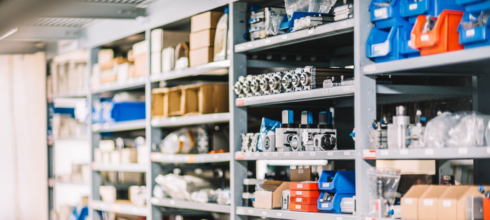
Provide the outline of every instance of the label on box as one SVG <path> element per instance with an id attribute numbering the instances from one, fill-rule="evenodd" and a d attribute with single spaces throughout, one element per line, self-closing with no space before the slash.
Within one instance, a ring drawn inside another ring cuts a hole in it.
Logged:
<path id="1" fill-rule="evenodd" d="M 301 168 L 300 170 L 299 168 L 298 173 L 302 174 L 304 172 Z"/>
<path id="2" fill-rule="evenodd" d="M 428 34 L 425 34 L 421 36 L 421 41 L 429 41 L 430 38 Z"/>
<path id="3" fill-rule="evenodd" d="M 411 198 L 406 198 L 405 200 L 405 204 L 409 204 L 407 205 L 413 204 L 413 199 Z"/>
<path id="4" fill-rule="evenodd" d="M 323 183 L 322 186 L 325 187 L 329 187 L 329 183 Z"/>
<path id="5" fill-rule="evenodd" d="M 418 4 L 416 3 L 412 4 L 409 5 L 409 10 L 416 10 L 418 8 Z"/>
<path id="6" fill-rule="evenodd" d="M 260 193 L 264 196 L 267 194 L 265 193 L 267 192 L 263 191 Z"/>
<path id="7" fill-rule="evenodd" d="M 443 206 L 446 207 L 451 207 L 451 200 L 446 200 L 448 199 L 444 200 L 443 201 Z"/>
<path id="8" fill-rule="evenodd" d="M 386 7 L 384 8 L 376 9 L 374 12 L 375 17 L 378 18 L 387 18 L 388 16 L 388 12 Z"/>
<path id="9" fill-rule="evenodd" d="M 296 210 L 297 209 L 301 209 L 301 205 L 295 205 Z"/>
<path id="10" fill-rule="evenodd" d="M 384 44 L 376 44 L 374 45 L 373 46 L 373 50 L 376 52 L 382 51 L 383 49 Z"/>
<path id="11" fill-rule="evenodd" d="M 302 195 L 302 191 L 296 191 L 296 195 Z"/>
<path id="12" fill-rule="evenodd" d="M 320 205 L 322 206 L 320 207 L 324 208 L 328 208 L 328 203 L 325 203 Z"/>
<path id="13" fill-rule="evenodd" d="M 297 188 L 303 188 L 303 185 L 301 184 L 297 184 Z"/>
<path id="14" fill-rule="evenodd" d="M 423 203 L 425 207 L 426 206 L 433 206 L 433 199 L 424 199 Z"/>
<path id="15" fill-rule="evenodd" d="M 296 202 L 302 202 L 302 198 L 296 198 Z"/>
<path id="16" fill-rule="evenodd" d="M 363 150 L 363 155 L 365 159 L 375 159 L 376 157 L 376 150 Z"/>
<path id="17" fill-rule="evenodd" d="M 466 37 L 473 37 L 475 34 L 475 29 L 470 29 L 466 30 Z"/>

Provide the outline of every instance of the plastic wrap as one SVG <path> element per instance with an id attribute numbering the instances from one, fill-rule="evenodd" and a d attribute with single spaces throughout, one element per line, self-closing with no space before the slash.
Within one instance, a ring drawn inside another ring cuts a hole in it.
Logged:
<path id="1" fill-rule="evenodd" d="M 216 202 L 218 198 L 218 194 L 217 191 L 210 189 L 202 189 L 202 190 L 195 192 L 192 193 L 191 196 L 192 201 L 204 203 L 214 203 Z"/>
<path id="2" fill-rule="evenodd" d="M 275 131 L 276 128 L 280 127 L 281 122 L 265 118 L 262 118 L 259 137 L 258 139 L 257 150 L 262 151 L 263 151 L 263 142 L 264 138 L 270 130 L 271 131 Z"/>
<path id="3" fill-rule="evenodd" d="M 178 130 L 171 133 L 166 137 L 164 138 L 160 144 L 161 152 L 167 154 L 174 154 L 181 153 L 185 154 L 190 152 L 193 148 L 195 145 L 195 135 L 192 129 L 187 128 L 183 128 L 183 129 Z"/>
<path id="4" fill-rule="evenodd" d="M 191 193 L 194 192 L 211 187 L 210 183 L 200 178 L 192 176 L 181 176 L 173 174 L 169 174 L 165 175 L 158 175 L 155 180 L 161 187 L 162 191 L 169 196 L 174 199 L 191 201 Z"/>
<path id="5" fill-rule="evenodd" d="M 285 5 L 286 11 L 288 18 L 288 20 L 291 20 L 293 12 L 308 12 L 309 8 L 309 4 L 310 0 L 285 0 Z"/>
<path id="6" fill-rule="evenodd" d="M 225 189 L 223 190 L 220 189 L 216 190 L 218 195 L 217 202 L 219 204 L 226 205 L 230 205 L 231 203 L 231 193 L 230 189 Z"/>
<path id="7" fill-rule="evenodd" d="M 368 171 L 368 177 L 370 188 L 369 212 L 369 216 L 381 218 L 382 217 L 388 217 L 394 203 L 396 196 L 396 192 L 400 179 L 400 171 L 387 168 L 370 168 Z"/>
<path id="8" fill-rule="evenodd" d="M 331 9 L 335 4 L 337 0 L 310 0 L 308 12 L 323 13 L 329 13 Z"/>
<path id="9" fill-rule="evenodd" d="M 489 122 L 490 116 L 480 114 L 473 112 L 467 112 L 453 113 L 445 112 L 428 122 L 425 130 L 423 146 L 430 148 L 455 147 L 467 147 L 488 145 L 489 144 L 484 142 L 490 138 L 488 134 Z"/>

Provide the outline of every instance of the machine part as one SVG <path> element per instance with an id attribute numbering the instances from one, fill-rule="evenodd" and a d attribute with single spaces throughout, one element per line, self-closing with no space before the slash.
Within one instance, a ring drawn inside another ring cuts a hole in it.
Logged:
<path id="1" fill-rule="evenodd" d="M 466 198 L 466 202 L 465 213 L 466 220 L 480 220 L 484 219 L 483 216 L 483 199 L 485 198 L 478 196 L 471 196 Z"/>
<path id="2" fill-rule="evenodd" d="M 352 18 L 353 18 L 353 10 L 354 12 L 353 5 L 351 4 L 344 4 L 344 5 L 334 8 L 333 12 L 335 16 L 334 19 L 336 21 Z"/>
<path id="3" fill-rule="evenodd" d="M 251 75 L 247 75 L 243 84 L 243 88 L 242 90 L 245 97 L 251 97 L 253 96 L 252 87 L 253 77 L 255 77 Z"/>
<path id="4" fill-rule="evenodd" d="M 301 84 L 301 78 L 302 68 L 298 68 L 294 70 L 294 74 L 291 81 L 293 86 L 293 90 L 296 92 L 297 91 L 303 91 L 303 86 Z"/>
<path id="5" fill-rule="evenodd" d="M 294 20 L 293 32 L 294 31 L 296 31 L 310 28 L 314 27 L 331 22 L 335 21 L 333 15 L 320 15 L 316 16 L 309 16 L 303 17 L 299 19 Z"/>
<path id="6" fill-rule="evenodd" d="M 341 86 L 354 85 L 354 78 L 350 78 L 344 79 L 344 77 L 342 74 L 341 79 Z"/>
<path id="7" fill-rule="evenodd" d="M 321 132 L 321 129 L 313 126 L 313 116 L 312 112 L 304 111 L 303 111 L 301 115 L 301 124 L 299 125 L 300 129 L 301 146 L 303 151 L 314 151 L 313 135 Z"/>
<path id="8" fill-rule="evenodd" d="M 269 95 L 273 94 L 273 91 L 270 85 L 270 80 L 274 77 L 274 73 L 267 73 L 269 74 L 264 74 L 260 81 L 260 88 L 262 92 L 263 95 Z"/>
<path id="9" fill-rule="evenodd" d="M 422 126 L 422 122 L 425 122 L 425 117 L 422 117 L 422 112 L 419 110 L 417 110 L 415 118 L 415 125 L 410 125 L 409 128 L 409 147 L 412 148 L 419 148 L 423 146 L 423 140 L 425 128 L 426 127 Z"/>
<path id="10" fill-rule="evenodd" d="M 350 197 L 343 197 L 340 204 L 341 212 L 344 213 L 349 213 L 351 214 L 355 212 L 355 205 L 356 201 L 354 197 L 348 198 Z"/>
<path id="11" fill-rule="evenodd" d="M 249 152 L 250 149 L 252 144 L 252 140 L 254 135 L 253 133 L 249 133 L 245 134 L 241 134 L 242 138 L 242 149 L 241 147 L 242 152 Z"/>
<path id="12" fill-rule="evenodd" d="M 335 77 L 332 77 L 329 79 L 324 80 L 323 84 L 323 88 L 329 88 L 339 86 L 341 85 L 341 83 L 340 79 Z"/>
<path id="13" fill-rule="evenodd" d="M 426 20 L 422 30 L 422 33 L 427 33 L 429 32 L 434 28 L 437 21 L 437 18 L 434 17 L 430 15 L 427 15 L 426 18 Z"/>
<path id="14" fill-rule="evenodd" d="M 307 66 L 302 69 L 300 76 L 300 80 L 302 87 L 303 85 L 303 90 L 308 90 L 324 87 L 324 80 L 331 80 L 332 83 L 334 83 L 334 79 L 340 77 L 341 79 L 343 75 L 353 77 L 353 69 L 342 69 L 338 68 L 324 69 L 318 69 L 312 66 Z"/>
<path id="15" fill-rule="evenodd" d="M 293 135 L 290 141 L 291 150 L 294 151 L 303 151 L 305 150 L 303 146 L 302 145 L 301 140 L 301 136 L 299 132 L 298 133 Z"/>
<path id="16" fill-rule="evenodd" d="M 284 88 L 285 92 L 292 92 L 294 91 L 293 80 L 293 79 L 295 72 L 296 71 L 292 70 L 290 71 L 285 71 L 283 76 L 282 79 L 281 84 L 282 82 L 282 87 Z"/>
<path id="17" fill-rule="evenodd" d="M 249 21 L 250 27 L 249 31 L 251 40 L 262 39 L 270 36 L 274 36 L 285 32 L 279 30 L 280 23 L 286 12 L 284 8 L 270 7 L 266 7 L 258 10 L 252 10 L 250 17 L 251 17 Z"/>
<path id="18" fill-rule="evenodd" d="M 255 75 L 257 76 L 252 76 L 251 89 L 254 97 L 255 96 L 262 96 L 263 94 L 261 89 L 260 86 L 261 81 L 263 77 L 263 75 Z"/>
<path id="19" fill-rule="evenodd" d="M 396 109 L 396 116 L 393 116 L 392 124 L 388 124 L 387 135 L 388 139 L 387 141 L 389 149 L 402 149 L 407 148 L 408 144 L 408 137 L 407 139 L 410 123 L 409 125 L 410 118 L 406 114 L 406 110 L 404 106 L 398 106 Z"/>
<path id="20" fill-rule="evenodd" d="M 367 173 L 370 186 L 369 211 L 369 217 L 382 218 L 390 217 L 394 212 L 390 211 L 395 202 L 396 194 L 401 175 L 399 170 L 392 169 L 388 168 L 369 168 Z"/>
<path id="21" fill-rule="evenodd" d="M 257 151 L 257 147 L 259 139 L 260 133 L 254 133 L 252 137 L 251 138 L 251 143 L 249 148 L 249 152 L 255 152 Z"/>
<path id="22" fill-rule="evenodd" d="M 290 193 L 290 189 L 287 189 L 282 191 L 281 204 L 281 209 L 286 210 L 290 209 L 289 208 Z"/>
<path id="23" fill-rule="evenodd" d="M 243 98 L 244 97 L 243 92 L 243 87 L 245 79 L 245 77 L 244 76 L 240 76 L 234 86 L 234 91 L 236 95 L 240 98 Z"/>
<path id="24" fill-rule="evenodd" d="M 295 127 L 294 122 L 293 111 L 289 110 L 284 110 L 282 113 L 282 120 L 280 128 L 276 128 L 275 134 L 276 142 L 275 141 L 277 151 L 291 151 L 291 142 L 293 139 L 293 137 L 299 133 L 299 129 Z"/>
<path id="25" fill-rule="evenodd" d="M 273 94 L 279 94 L 284 92 L 284 88 L 282 85 L 282 81 L 284 74 L 283 72 L 275 72 L 271 78 L 269 78 L 269 86 L 272 91 Z"/>
<path id="26" fill-rule="evenodd" d="M 265 137 L 264 135 L 264 139 L 263 141 L 264 145 L 263 150 L 265 152 L 272 152 L 276 151 L 275 140 L 275 135 L 274 131 L 269 131 Z"/>
<path id="27" fill-rule="evenodd" d="M 387 124 L 375 121 L 373 124 L 374 130 L 369 131 L 368 136 L 368 145 L 369 149 L 385 149 L 388 147 L 387 144 Z"/>
<path id="28" fill-rule="evenodd" d="M 315 151 L 320 151 L 335 150 L 336 148 L 337 141 L 336 136 L 336 129 L 322 129 L 322 133 L 313 134 L 313 138 L 314 148 Z"/>
<path id="29" fill-rule="evenodd" d="M 204 128 L 198 128 L 196 129 L 197 149 L 200 155 L 201 154 L 208 154 L 210 151 L 210 138 L 209 140 L 208 134 Z"/>

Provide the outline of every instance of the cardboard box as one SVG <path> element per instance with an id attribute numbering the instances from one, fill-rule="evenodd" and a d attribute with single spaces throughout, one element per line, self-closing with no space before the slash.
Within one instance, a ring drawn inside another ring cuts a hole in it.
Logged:
<path id="1" fill-rule="evenodd" d="M 162 53 L 160 52 L 151 52 L 151 74 L 158 74 L 162 72 Z"/>
<path id="2" fill-rule="evenodd" d="M 480 187 L 476 186 L 470 186 L 468 190 L 458 199 L 457 210 L 457 220 L 466 220 L 465 212 L 466 206 L 466 199 L 467 197 L 476 196 L 482 196 L 482 193 L 477 189 Z M 484 190 L 486 191 L 490 190 L 490 186 L 484 186 Z"/>
<path id="3" fill-rule="evenodd" d="M 208 63 L 213 61 L 214 59 L 214 48 L 212 47 L 204 47 L 202 48 L 190 51 L 190 65 L 191 67 L 200 65 Z"/>
<path id="4" fill-rule="evenodd" d="M 131 163 L 136 163 L 138 158 L 138 153 L 136 148 L 126 148 L 121 150 L 120 151 L 120 162 L 124 164 Z"/>
<path id="5" fill-rule="evenodd" d="M 155 29 L 151 31 L 151 52 L 160 52 L 165 48 L 170 47 L 174 47 L 178 44 L 183 41 L 189 41 L 189 34 L 191 33 L 184 31 L 172 31 L 160 29 Z"/>
<path id="6" fill-rule="evenodd" d="M 191 33 L 190 36 L 190 50 L 194 50 L 205 47 L 210 47 L 214 46 L 215 33 L 215 29 L 207 29 Z"/>
<path id="7" fill-rule="evenodd" d="M 437 185 L 431 185 L 424 193 L 419 199 L 418 204 L 418 219 L 421 220 L 437 220 L 438 218 L 439 212 L 437 208 L 438 206 L 439 200 L 442 196 L 449 188 L 449 186 Z"/>
<path id="8" fill-rule="evenodd" d="M 146 53 L 142 53 L 144 54 L 135 55 L 134 59 L 134 68 L 135 68 L 133 77 L 136 77 L 145 76 L 147 71 L 147 57 Z"/>
<path id="9" fill-rule="evenodd" d="M 116 188 L 113 186 L 100 186 L 99 188 L 99 192 L 103 202 L 112 203 L 114 203 L 116 200 Z"/>
<path id="10" fill-rule="evenodd" d="M 222 12 L 207 12 L 197 15 L 193 16 L 191 19 L 191 31 L 192 33 L 207 29 L 215 29 L 219 20 L 224 13 Z"/>
<path id="11" fill-rule="evenodd" d="M 297 167 L 299 168 L 291 168 L 290 171 L 290 181 L 298 182 L 305 181 L 310 181 L 312 177 L 311 172 L 311 168 L 307 167 L 309 168 Z"/>
<path id="12" fill-rule="evenodd" d="M 137 149 L 137 163 L 140 164 L 147 164 L 149 163 L 149 159 L 148 155 L 150 154 L 148 146 L 139 146 L 135 149 Z"/>
<path id="13" fill-rule="evenodd" d="M 116 150 L 115 151 L 111 151 L 110 154 L 110 163 L 113 164 L 120 164 L 121 162 L 121 156 L 120 151 Z"/>
<path id="14" fill-rule="evenodd" d="M 439 200 L 437 209 L 439 214 L 438 217 L 439 220 L 456 220 L 457 218 L 457 211 L 458 211 L 457 207 L 458 201 L 470 188 L 470 186 L 449 186 L 449 188 Z"/>
<path id="15" fill-rule="evenodd" d="M 98 63 L 101 64 L 109 62 L 114 58 L 114 53 L 112 49 L 100 49 L 98 53 Z"/>
<path id="16" fill-rule="evenodd" d="M 134 60 L 135 58 L 136 60 L 136 56 L 143 54 L 146 54 L 148 51 L 148 46 L 147 41 L 142 41 L 133 45 L 132 49 L 133 53 Z"/>
<path id="17" fill-rule="evenodd" d="M 280 208 L 282 200 L 281 202 L 282 191 L 288 189 L 289 189 L 290 183 L 291 182 L 275 181 L 265 181 L 261 187 L 262 191 L 256 191 L 255 194 L 255 201 L 254 206 L 255 208 L 264 209 L 269 209 Z"/>
<path id="18" fill-rule="evenodd" d="M 430 186 L 431 185 L 413 185 L 401 199 L 401 218 L 404 219 L 417 219 L 418 217 L 418 203 L 419 199 L 427 190 Z"/>
<path id="19" fill-rule="evenodd" d="M 109 152 L 102 152 L 102 163 L 105 164 L 110 164 L 111 162 L 111 153 Z"/>

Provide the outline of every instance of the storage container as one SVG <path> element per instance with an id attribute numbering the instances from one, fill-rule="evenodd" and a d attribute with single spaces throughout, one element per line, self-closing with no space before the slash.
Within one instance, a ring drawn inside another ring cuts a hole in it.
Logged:
<path id="1" fill-rule="evenodd" d="M 295 197 L 290 197 L 290 203 L 297 204 L 314 205 L 316 205 L 318 201 L 319 195 L 316 197 L 308 197 L 302 198 L 304 197 L 299 197 L 293 196 Z"/>
<path id="2" fill-rule="evenodd" d="M 355 171 L 323 171 L 320 177 L 318 184 L 319 189 L 323 191 L 332 192 L 355 193 Z"/>
<path id="3" fill-rule="evenodd" d="M 456 3 L 457 0 L 401 0 L 400 11 L 401 16 L 407 19 L 410 23 L 414 24 L 417 19 L 417 15 L 430 15 L 436 17 L 440 15 L 444 9 L 457 10 L 465 10 L 462 6 Z"/>
<path id="4" fill-rule="evenodd" d="M 136 120 L 145 119 L 146 117 L 145 106 L 145 102 L 122 102 L 118 103 L 114 103 L 113 106 L 111 113 L 111 116 L 115 122 L 118 122 Z"/>
<path id="5" fill-rule="evenodd" d="M 402 59 L 405 58 L 401 55 L 400 50 L 401 41 L 400 31 L 402 28 L 402 26 L 397 26 L 387 29 L 379 29 L 375 27 L 372 28 L 366 44 L 366 56 L 373 59 L 376 63 L 389 61 Z"/>
<path id="6" fill-rule="evenodd" d="M 464 49 L 463 45 L 459 44 L 459 40 L 458 27 L 460 22 L 463 15 L 463 11 L 444 10 L 437 19 L 436 23 L 433 29 L 426 33 L 422 33 L 423 28 L 426 20 L 426 16 L 418 16 L 417 20 L 412 31 L 411 40 L 416 48 L 418 48 L 422 56 L 441 53 L 460 50 Z"/>
<path id="7" fill-rule="evenodd" d="M 400 4 L 401 0 L 372 0 L 369 9 L 371 16 L 371 21 L 375 24 L 376 28 L 381 29 L 390 28 L 396 26 L 404 25 L 409 22 L 402 17 L 401 18 L 400 11 Z"/>
<path id="8" fill-rule="evenodd" d="M 490 1 L 488 0 L 456 0 L 456 3 L 460 5 L 465 6 L 465 11 L 472 12 L 477 11 L 486 10 L 490 9 Z"/>
<path id="9" fill-rule="evenodd" d="M 318 183 L 316 182 L 302 182 L 300 183 L 291 183 L 290 185 L 290 189 L 293 190 L 313 191 L 318 191 Z"/>
<path id="10" fill-rule="evenodd" d="M 325 201 L 321 202 L 327 192 L 322 192 L 319 198 L 317 206 L 318 210 L 325 212 L 332 213 L 342 213 L 341 210 L 341 203 L 342 199 L 346 197 L 349 198 L 355 196 L 355 194 L 353 193 L 331 193 L 329 194 L 334 194 L 332 200 L 328 202 Z"/>
<path id="11" fill-rule="evenodd" d="M 399 29 L 400 33 L 400 39 L 399 41 L 400 45 L 399 50 L 400 48 L 400 54 L 405 58 L 419 57 L 421 55 L 420 54 L 419 50 L 413 47 L 413 43 L 411 41 L 411 34 L 413 27 L 413 25 L 406 25 L 408 26 L 404 26 Z"/>
<path id="12" fill-rule="evenodd" d="M 293 197 L 308 198 L 315 197 L 313 198 L 318 198 L 320 194 L 320 191 L 306 191 L 290 190 L 290 196 Z"/>
<path id="13" fill-rule="evenodd" d="M 291 203 L 289 206 L 289 210 L 291 211 L 295 211 L 312 212 L 318 212 L 317 205 L 309 205 L 295 204 Z"/>
<path id="14" fill-rule="evenodd" d="M 490 45 L 490 24 L 487 19 L 487 24 L 482 26 L 467 28 L 465 30 L 463 23 L 466 22 L 470 22 L 470 17 L 479 18 L 481 11 L 477 11 L 475 12 L 465 12 L 458 28 L 459 34 L 459 42 L 466 48 L 473 48 L 483 46 Z"/>

